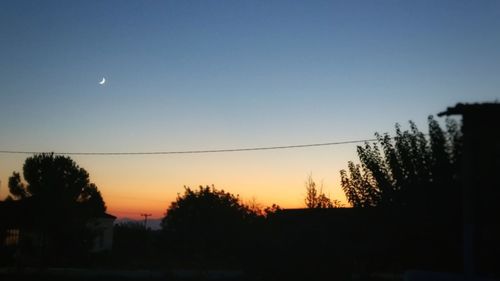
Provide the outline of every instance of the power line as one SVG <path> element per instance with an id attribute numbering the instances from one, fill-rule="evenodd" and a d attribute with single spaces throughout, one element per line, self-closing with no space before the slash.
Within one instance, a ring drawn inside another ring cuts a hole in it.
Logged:
<path id="1" fill-rule="evenodd" d="M 111 156 L 136 155 L 157 155 L 180 154 L 196 154 L 219 153 L 238 152 L 272 150 L 287 149 L 306 148 L 313 147 L 330 146 L 348 144 L 378 141 L 375 137 L 374 139 L 353 140 L 347 141 L 333 142 L 319 143 L 275 146 L 240 148 L 225 149 L 203 150 L 194 150 L 172 151 L 163 151 L 141 152 L 51 152 L 57 155 L 88 155 Z M 36 151 L 25 151 L 3 150 L 2 149 L 1 154 L 35 154 L 46 153 L 48 152 Z"/>

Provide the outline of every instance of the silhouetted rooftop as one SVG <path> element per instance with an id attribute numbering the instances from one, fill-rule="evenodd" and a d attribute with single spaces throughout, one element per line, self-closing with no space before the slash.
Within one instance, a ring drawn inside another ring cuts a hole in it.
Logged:
<path id="1" fill-rule="evenodd" d="M 459 103 L 453 107 L 448 107 L 446 111 L 438 113 L 438 116 L 461 115 L 471 113 L 500 114 L 500 103 L 496 102 L 494 103 L 481 103 L 465 104 Z"/>
<path id="2" fill-rule="evenodd" d="M 97 218 L 103 218 L 116 219 L 117 217 L 107 213 L 104 213 Z"/>

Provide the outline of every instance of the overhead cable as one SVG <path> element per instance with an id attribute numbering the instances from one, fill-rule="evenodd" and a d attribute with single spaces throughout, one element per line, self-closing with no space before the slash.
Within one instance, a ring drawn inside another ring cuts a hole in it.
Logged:
<path id="1" fill-rule="evenodd" d="M 373 139 L 353 140 L 345 141 L 320 143 L 302 144 L 293 145 L 273 146 L 255 147 L 222 149 L 202 150 L 191 150 L 169 151 L 131 152 L 60 152 L 34 151 L 0 150 L 0 153 L 5 154 L 31 154 L 52 153 L 56 155 L 89 155 L 112 156 L 135 155 L 157 155 L 180 154 L 196 154 L 219 153 L 237 152 L 270 150 L 291 149 L 304 148 L 339 145 L 377 141 L 377 139 Z"/>

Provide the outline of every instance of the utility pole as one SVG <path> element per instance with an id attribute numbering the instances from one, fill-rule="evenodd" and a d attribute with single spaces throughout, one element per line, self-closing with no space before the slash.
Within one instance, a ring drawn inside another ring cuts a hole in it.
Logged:
<path id="1" fill-rule="evenodd" d="M 140 215 L 144 217 L 144 227 L 147 228 L 147 218 L 150 216 L 152 216 L 152 214 L 141 213 Z"/>

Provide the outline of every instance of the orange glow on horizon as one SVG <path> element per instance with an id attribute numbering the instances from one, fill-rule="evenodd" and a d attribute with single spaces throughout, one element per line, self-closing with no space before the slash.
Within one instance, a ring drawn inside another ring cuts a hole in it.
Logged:
<path id="1" fill-rule="evenodd" d="M 96 184 L 102 195 L 107 207 L 107 212 L 120 218 L 142 219 L 140 213 L 151 213 L 153 218 L 161 218 L 178 194 L 183 194 L 185 185 L 196 190 L 200 186 L 213 185 L 217 188 L 238 196 L 243 204 L 253 200 L 263 208 L 276 204 L 283 208 L 304 208 L 305 182 L 310 173 L 318 185 L 324 184 L 323 190 L 330 198 L 346 202 L 345 197 L 340 187 L 340 178 L 339 171 L 345 167 L 348 160 L 356 159 L 355 148 L 353 144 L 352 146 L 283 151 L 273 151 L 246 153 L 156 156 L 138 157 L 95 157 L 75 156 L 71 158 L 89 173 L 91 182 Z M 13 171 L 21 172 L 26 155 L 9 155 L 0 164 L 0 179 L 2 183 L 0 190 L 0 197 L 5 198 L 8 194 L 7 182 Z"/>
<path id="2" fill-rule="evenodd" d="M 177 191 L 176 194 L 172 196 L 156 196 L 146 197 L 143 195 L 135 197 L 133 196 L 124 196 L 115 194 L 103 195 L 105 201 L 107 206 L 107 212 L 119 218 L 127 218 L 140 220 L 143 219 L 140 215 L 142 213 L 152 213 L 151 219 L 158 219 L 164 217 L 170 204 L 176 200 L 177 196 Z M 260 200 L 254 196 L 239 196 L 241 202 L 246 204 L 250 201 L 255 200 L 258 205 L 263 209 L 272 205 L 276 204 L 283 208 L 304 208 L 305 206 L 303 197 L 286 197 L 278 198 L 281 200 L 272 200 L 272 198 L 265 200 Z M 345 198 L 337 194 L 330 197 L 334 199 L 341 201 L 342 204 L 347 204 Z M 223 189 L 227 192 L 238 195 L 229 189 Z M 182 194 L 184 189 L 180 187 L 178 193 Z M 160 198 L 166 198 L 165 200 L 161 200 Z"/>

